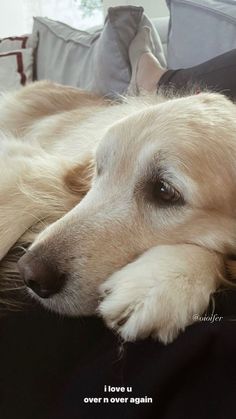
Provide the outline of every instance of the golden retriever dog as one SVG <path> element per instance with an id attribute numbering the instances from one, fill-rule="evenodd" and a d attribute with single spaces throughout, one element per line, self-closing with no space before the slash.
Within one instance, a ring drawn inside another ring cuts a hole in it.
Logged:
<path id="1" fill-rule="evenodd" d="M 39 82 L 1 98 L 1 178 L 0 185 L 1 219 L 0 269 L 2 290 L 12 289 L 19 280 L 18 268 L 28 294 L 47 308 L 64 315 L 79 316 L 99 313 L 108 325 L 120 334 L 124 340 L 133 340 L 151 335 L 166 343 L 171 342 L 176 335 L 207 309 L 210 297 L 226 278 L 225 259 L 236 250 L 236 109 L 234 104 L 222 95 L 209 93 L 174 98 L 156 95 L 134 97 L 115 103 L 82 91 L 45 82 Z M 17 250 L 27 247 L 16 268 Z"/>

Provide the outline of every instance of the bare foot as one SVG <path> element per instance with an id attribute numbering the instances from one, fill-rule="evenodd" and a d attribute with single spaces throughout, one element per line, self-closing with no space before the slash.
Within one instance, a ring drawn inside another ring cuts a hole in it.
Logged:
<path id="1" fill-rule="evenodd" d="M 161 66 L 159 62 L 152 52 L 154 49 L 152 43 L 150 31 L 149 27 L 143 27 L 138 33 L 131 43 L 129 49 L 129 55 L 132 71 L 132 75 L 130 84 L 128 90 L 128 94 L 137 94 L 140 90 L 144 90 L 150 92 L 156 91 L 158 83 L 161 77 L 167 70 Z"/>

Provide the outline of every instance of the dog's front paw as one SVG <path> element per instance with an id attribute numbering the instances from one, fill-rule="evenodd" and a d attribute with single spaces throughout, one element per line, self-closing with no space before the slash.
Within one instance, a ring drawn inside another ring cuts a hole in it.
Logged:
<path id="1" fill-rule="evenodd" d="M 186 245 L 176 246 L 159 246 L 144 253 L 139 259 L 123 268 L 111 276 L 100 288 L 102 300 L 99 306 L 98 310 L 108 326 L 118 332 L 125 341 L 132 341 L 146 337 L 150 335 L 165 343 L 169 343 L 178 335 L 179 331 L 184 330 L 187 325 L 193 322 L 196 314 L 202 314 L 208 305 L 210 294 L 215 291 L 217 282 L 216 259 L 207 251 L 199 248 L 195 251 L 196 246 Z M 206 268 L 209 263 L 213 264 L 213 269 L 206 272 Z M 202 258 L 202 253 L 207 252 L 206 257 Z M 200 260 L 195 259 L 199 256 Z M 198 265 L 202 262 L 202 266 Z"/>
<path id="2" fill-rule="evenodd" d="M 116 273 L 102 285 L 101 290 L 102 301 L 99 307 L 99 311 L 108 326 L 120 334 L 125 341 L 133 341 L 137 339 L 142 339 L 151 335 L 165 343 L 171 342 L 177 335 L 179 330 L 184 328 L 188 322 L 187 312 L 183 313 L 180 319 L 180 309 L 179 304 L 174 298 L 174 293 L 169 291 L 161 279 L 157 277 L 157 272 L 146 272 L 142 269 L 134 269 L 134 266 L 129 265 Z"/>
<path id="3" fill-rule="evenodd" d="M 112 276 L 101 288 L 101 294 L 103 299 L 98 309 L 103 318 L 108 326 L 114 330 L 126 341 L 134 341 L 137 339 L 142 339 L 151 335 L 157 337 L 162 341 L 166 343 L 172 341 L 177 334 L 178 330 L 174 319 L 171 321 L 165 301 L 165 297 L 160 289 L 158 297 L 155 287 L 155 281 L 151 277 L 143 276 L 130 277 L 132 273 L 126 268 L 126 272 L 120 271 Z"/>

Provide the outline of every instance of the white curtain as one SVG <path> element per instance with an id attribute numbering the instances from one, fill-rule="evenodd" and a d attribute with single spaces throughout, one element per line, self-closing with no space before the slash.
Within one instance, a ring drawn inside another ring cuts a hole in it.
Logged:
<path id="1" fill-rule="evenodd" d="M 106 11 L 111 6 L 129 5 L 131 4 L 135 6 L 141 6 L 143 7 L 146 14 L 151 18 L 168 16 L 169 12 L 166 4 L 166 0 L 103 0 L 104 10 Z"/>
<path id="2" fill-rule="evenodd" d="M 82 8 L 80 4 L 80 0 L 21 0 L 23 3 L 25 17 L 29 30 L 32 26 L 32 16 L 44 16 L 48 17 L 52 19 L 58 20 L 68 24 L 74 27 L 84 29 L 84 28 L 99 25 L 103 23 L 103 15 L 102 6 L 100 9 L 95 7 L 93 12 L 86 13 L 86 8 Z M 94 2 L 86 2 L 90 4 Z M 94 3 L 100 3 L 98 1 Z"/>
<path id="3" fill-rule="evenodd" d="M 85 29 L 92 26 L 101 25 L 103 22 L 102 0 L 21 0 L 0 0 L 0 37 L 4 37 L 16 35 L 20 35 L 24 33 L 30 33 L 32 30 L 33 16 L 44 16 L 61 21 L 77 28 Z"/>
<path id="4" fill-rule="evenodd" d="M 34 16 L 42 16 L 43 14 L 42 8 L 43 4 L 43 1 L 41 0 L 21 0 L 22 4 L 22 9 L 25 23 L 27 30 L 26 32 L 30 33 L 32 31 L 33 17 Z"/>

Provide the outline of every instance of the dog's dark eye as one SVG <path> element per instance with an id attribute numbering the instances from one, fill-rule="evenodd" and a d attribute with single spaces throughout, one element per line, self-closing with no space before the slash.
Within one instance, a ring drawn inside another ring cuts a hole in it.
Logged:
<path id="1" fill-rule="evenodd" d="M 153 202 L 154 204 L 164 206 L 177 205 L 181 205 L 184 203 L 183 199 L 181 195 L 174 187 L 164 180 L 159 179 L 157 180 L 148 182 L 148 183 L 145 188 L 146 195 L 149 201 Z"/>
<path id="2" fill-rule="evenodd" d="M 161 201 L 164 203 L 174 203 L 178 201 L 181 197 L 178 191 L 175 189 L 169 184 L 163 181 L 159 181 L 156 185 L 154 190 L 155 196 L 156 194 L 156 199 Z"/>

